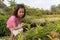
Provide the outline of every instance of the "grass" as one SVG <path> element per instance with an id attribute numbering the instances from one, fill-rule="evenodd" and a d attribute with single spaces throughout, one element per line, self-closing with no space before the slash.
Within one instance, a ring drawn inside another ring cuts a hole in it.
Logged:
<path id="1" fill-rule="evenodd" d="M 11 40 L 10 37 L 11 36 L 3 36 L 5 37 L 0 37 L 0 40 Z"/>

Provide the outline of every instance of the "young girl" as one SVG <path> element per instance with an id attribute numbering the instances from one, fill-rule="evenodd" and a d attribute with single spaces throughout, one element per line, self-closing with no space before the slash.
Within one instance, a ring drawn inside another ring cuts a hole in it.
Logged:
<path id="1" fill-rule="evenodd" d="M 15 36 L 19 33 L 18 32 L 23 30 L 23 26 L 26 24 L 21 23 L 23 20 L 25 16 L 26 12 L 24 5 L 20 4 L 18 4 L 15 11 L 14 11 L 13 15 L 9 18 L 7 22 L 7 26 L 11 32 L 11 34 L 12 40 L 15 40 Z"/>

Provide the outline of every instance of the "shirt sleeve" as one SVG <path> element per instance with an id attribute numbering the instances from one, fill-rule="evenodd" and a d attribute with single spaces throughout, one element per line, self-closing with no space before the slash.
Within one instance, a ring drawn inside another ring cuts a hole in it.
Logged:
<path id="1" fill-rule="evenodd" d="M 12 16 L 8 19 L 7 23 L 7 27 L 10 28 L 12 28 L 12 23 L 14 22 L 15 23 L 16 18 L 13 16 Z"/>
<path id="2" fill-rule="evenodd" d="M 15 22 L 16 18 L 13 16 L 10 18 L 11 22 Z"/>

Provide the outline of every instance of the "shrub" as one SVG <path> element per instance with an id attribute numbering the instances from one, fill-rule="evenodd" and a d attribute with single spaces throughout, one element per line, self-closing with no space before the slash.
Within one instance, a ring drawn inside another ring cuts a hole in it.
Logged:
<path id="1" fill-rule="evenodd" d="M 0 18 L 0 36 L 6 36 L 10 34 L 10 32 L 6 27 L 6 23 L 7 19 L 2 16 Z"/>
<path id="2" fill-rule="evenodd" d="M 59 35 L 60 31 L 59 29 L 60 27 L 60 23 L 58 22 L 53 22 L 55 23 L 50 22 L 46 22 L 46 25 L 43 27 L 39 25 L 38 24 L 36 28 L 27 29 L 28 31 L 26 33 L 25 38 L 23 34 L 22 35 L 17 35 L 21 37 L 23 35 L 22 39 L 23 37 L 23 40 L 51 40 L 56 39 L 52 37 L 50 33 L 53 31 L 57 32 Z M 22 38 L 17 38 L 20 39 Z M 59 30 L 59 31 L 58 32 L 58 30 Z"/>

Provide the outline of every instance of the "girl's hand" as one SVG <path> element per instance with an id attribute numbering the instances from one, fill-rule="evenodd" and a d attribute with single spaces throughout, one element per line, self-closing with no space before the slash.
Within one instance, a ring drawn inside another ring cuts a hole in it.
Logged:
<path id="1" fill-rule="evenodd" d="M 21 22 L 20 27 L 24 27 L 25 25 L 26 24 L 22 23 Z"/>

